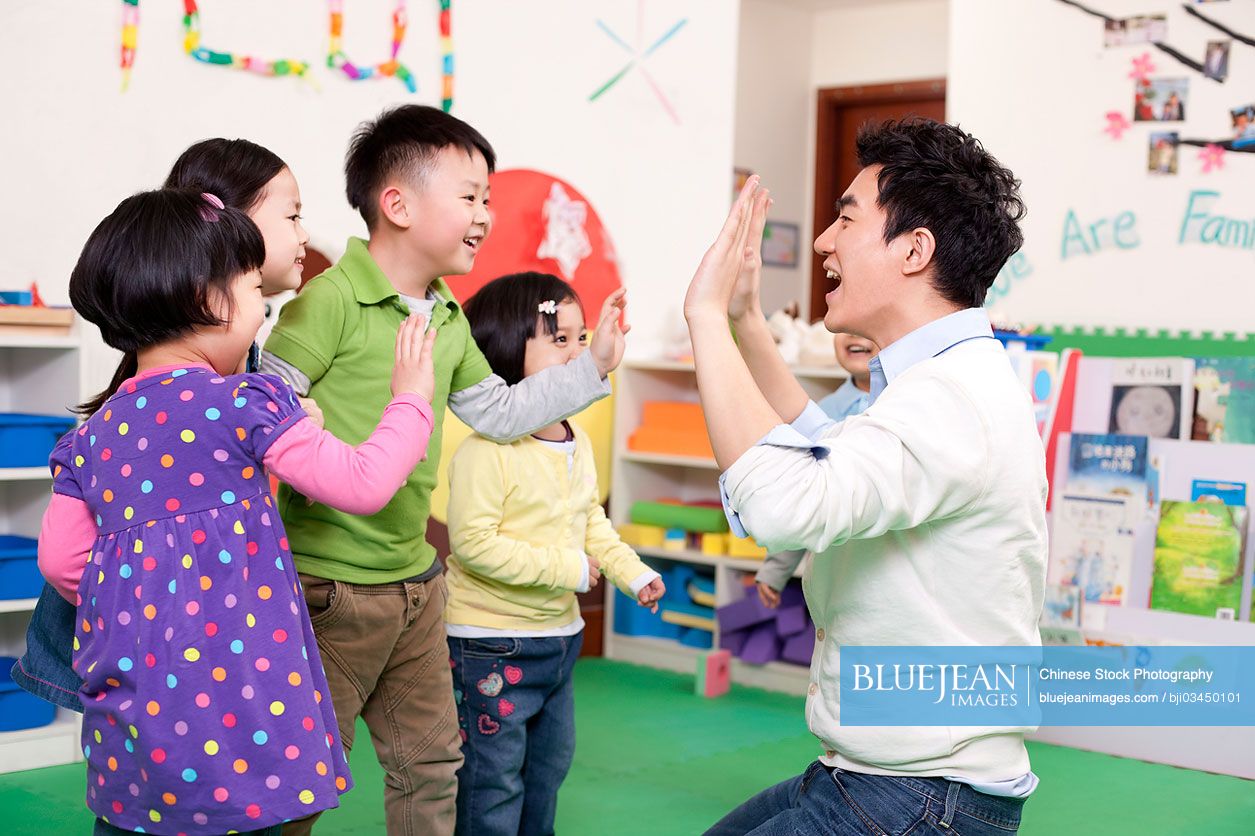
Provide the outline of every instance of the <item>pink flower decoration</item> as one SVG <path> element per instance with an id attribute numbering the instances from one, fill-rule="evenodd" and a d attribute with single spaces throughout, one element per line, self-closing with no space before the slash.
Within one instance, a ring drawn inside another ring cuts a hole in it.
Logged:
<path id="1" fill-rule="evenodd" d="M 1225 153 L 1225 148 L 1213 143 L 1207 145 L 1199 151 L 1199 159 L 1202 163 L 1202 172 L 1206 173 L 1223 168 L 1223 160 Z"/>
<path id="2" fill-rule="evenodd" d="M 1144 53 L 1132 60 L 1133 69 L 1129 72 L 1129 77 L 1145 84 L 1149 79 L 1149 75 L 1156 70 L 1149 53 Z"/>
<path id="3" fill-rule="evenodd" d="M 1116 140 L 1121 139 L 1123 134 L 1131 125 L 1128 119 L 1120 111 L 1110 111 L 1105 115 L 1109 125 L 1103 131 L 1110 134 L 1112 138 Z"/>

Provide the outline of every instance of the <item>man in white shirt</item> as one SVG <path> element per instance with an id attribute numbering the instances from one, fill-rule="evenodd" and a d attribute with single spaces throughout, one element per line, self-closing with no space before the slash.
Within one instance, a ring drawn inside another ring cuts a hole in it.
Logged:
<path id="1" fill-rule="evenodd" d="M 804 773 L 756 795 L 713 827 L 710 834 L 862 833 L 948 830 L 968 834 L 1016 832 L 1023 802 L 1036 786 L 1022 738 L 1030 726 L 844 726 L 840 720 L 841 646 L 1036 646 L 1046 563 L 1044 456 L 1027 393 L 1020 386 L 981 306 L 1001 266 L 1021 246 L 1019 182 L 969 135 L 954 127 L 922 119 L 866 127 L 856 141 L 862 170 L 837 205 L 838 218 L 814 243 L 835 286 L 827 296 L 826 327 L 865 336 L 883 348 L 872 367 L 871 406 L 862 414 L 834 424 L 808 398 L 776 352 L 758 301 L 760 257 L 757 248 L 769 200 L 751 179 L 690 284 L 684 308 L 693 342 L 698 384 L 730 521 L 770 550 L 805 548 L 816 553 L 803 579 L 807 603 L 817 628 L 806 707 L 807 723 L 824 750 Z"/>

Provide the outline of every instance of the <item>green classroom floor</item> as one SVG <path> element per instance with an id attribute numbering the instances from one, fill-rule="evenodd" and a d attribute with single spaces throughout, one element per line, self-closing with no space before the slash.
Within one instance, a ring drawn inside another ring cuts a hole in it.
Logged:
<path id="1" fill-rule="evenodd" d="M 659 836 L 697 834 L 753 792 L 801 771 L 817 751 L 804 725 L 801 699 L 742 687 L 715 701 L 694 697 L 690 677 L 598 659 L 584 659 L 576 666 L 578 743 L 575 764 L 561 791 L 557 830 L 569 836 Z M 1062 834 L 1248 835 L 1255 833 L 1255 782 L 1039 744 L 1029 744 L 1034 769 L 1042 783 L 1026 806 L 1021 835 Z M 90 834 L 91 818 L 84 808 L 82 764 L 0 776 L 0 831 L 9 836 Z M 355 749 L 351 761 L 358 787 L 342 799 L 342 807 L 323 816 L 317 835 L 383 834 L 382 773 L 368 744 Z M 363 728 L 358 739 L 364 743 L 370 739 Z"/>

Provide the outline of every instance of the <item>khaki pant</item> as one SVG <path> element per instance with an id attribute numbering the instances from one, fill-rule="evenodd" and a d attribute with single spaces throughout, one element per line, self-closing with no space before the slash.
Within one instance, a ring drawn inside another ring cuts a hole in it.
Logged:
<path id="1" fill-rule="evenodd" d="M 357 715 L 364 717 L 385 776 L 384 803 L 388 836 L 443 836 L 454 832 L 457 787 L 456 774 L 462 759 L 443 613 L 447 597 L 443 575 L 423 583 L 401 582 L 378 585 L 359 585 L 300 575 L 324 666 L 346 754 L 353 745 Z M 307 836 L 312 830 L 318 815 L 285 824 L 283 836 Z"/>

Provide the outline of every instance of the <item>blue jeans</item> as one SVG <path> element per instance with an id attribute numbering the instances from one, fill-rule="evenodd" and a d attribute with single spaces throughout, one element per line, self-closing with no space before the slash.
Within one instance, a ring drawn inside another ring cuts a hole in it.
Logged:
<path id="1" fill-rule="evenodd" d="M 458 774 L 456 833 L 466 836 L 549 836 L 554 833 L 557 793 L 571 765 L 575 746 L 573 668 L 583 643 L 583 632 L 570 637 L 465 639 L 448 637 L 464 763 Z"/>
<path id="2" fill-rule="evenodd" d="M 795 836 L 799 834 L 943 834 L 969 836 L 1004 836 L 1018 832 L 1023 800 L 982 794 L 967 785 L 940 778 L 919 778 L 871 775 L 830 768 L 816 760 L 803 774 L 763 791 L 735 809 L 706 832 L 706 836 Z"/>
<path id="3" fill-rule="evenodd" d="M 39 698 L 81 713 L 83 709 L 79 692 L 83 682 L 71 666 L 71 657 L 76 625 L 76 608 L 59 595 L 51 585 L 45 584 L 28 626 L 25 654 L 12 666 L 13 681 Z"/>

